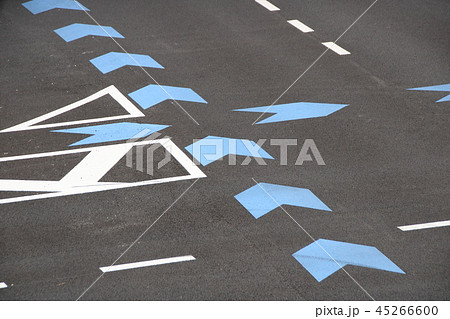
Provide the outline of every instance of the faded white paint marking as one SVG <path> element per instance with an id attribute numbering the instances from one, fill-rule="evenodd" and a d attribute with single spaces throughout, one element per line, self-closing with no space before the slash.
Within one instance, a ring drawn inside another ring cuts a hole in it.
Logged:
<path id="1" fill-rule="evenodd" d="M 280 9 L 268 1 L 266 0 L 256 0 L 254 1 L 266 8 L 267 10 L 272 11 L 279 11 Z"/>
<path id="2" fill-rule="evenodd" d="M 418 224 L 403 226 L 396 227 L 403 231 L 407 231 L 424 229 L 441 227 L 450 226 L 450 220 L 446 220 L 448 221 L 442 221 L 426 223 Z"/>
<path id="3" fill-rule="evenodd" d="M 305 33 L 311 32 L 315 31 L 313 29 L 304 24 L 298 20 L 294 19 L 295 20 L 288 20 L 287 22 L 289 23 L 301 31 Z"/>
<path id="4" fill-rule="evenodd" d="M 350 52 L 344 49 L 338 45 L 333 42 L 323 42 L 322 44 L 327 47 L 331 50 L 340 55 L 346 55 L 351 54 Z"/>
<path id="5" fill-rule="evenodd" d="M 111 272 L 132 269 L 146 267 L 165 264 L 182 262 L 195 260 L 196 259 L 192 255 L 188 255 L 186 256 L 174 257 L 154 260 L 146 261 L 131 263 L 117 265 L 104 267 L 101 267 L 100 270 L 105 273 L 106 272 Z"/>

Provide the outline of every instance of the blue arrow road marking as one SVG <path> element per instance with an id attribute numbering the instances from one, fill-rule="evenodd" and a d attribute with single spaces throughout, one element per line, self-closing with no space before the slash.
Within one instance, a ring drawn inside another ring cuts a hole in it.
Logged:
<path id="1" fill-rule="evenodd" d="M 192 154 L 201 165 L 205 166 L 230 154 L 263 158 L 270 159 L 274 159 L 274 158 L 254 142 L 249 140 L 241 139 L 234 139 L 215 136 L 208 136 L 184 148 Z M 252 153 L 249 149 L 256 150 Z"/>
<path id="2" fill-rule="evenodd" d="M 428 91 L 437 91 L 450 92 L 450 84 L 442 84 L 444 85 L 439 85 L 423 87 L 407 89 L 409 90 Z M 439 102 L 450 101 L 450 94 L 437 101 L 435 102 Z"/>
<path id="3" fill-rule="evenodd" d="M 61 9 L 82 10 L 89 11 L 89 9 L 85 7 L 78 2 L 73 0 L 33 0 L 21 4 L 32 13 L 37 14 L 57 8 Z"/>
<path id="4" fill-rule="evenodd" d="M 235 111 L 264 113 L 276 113 L 273 115 L 255 124 L 271 123 L 294 120 L 303 119 L 322 117 L 329 115 L 349 105 L 345 104 L 313 103 L 308 102 L 298 102 L 296 103 L 282 104 L 270 106 L 255 107 L 251 108 L 237 109 L 233 110 Z"/>
<path id="5" fill-rule="evenodd" d="M 235 197 L 256 219 L 272 211 L 280 205 L 289 205 L 327 211 L 332 211 L 321 200 L 308 189 L 265 183 L 259 183 L 235 196 Z"/>
<path id="6" fill-rule="evenodd" d="M 123 140 L 132 139 L 130 138 L 136 139 L 148 136 L 156 132 L 165 129 L 171 125 L 144 124 L 125 122 L 120 123 L 116 123 L 75 128 L 69 129 L 55 130 L 51 132 L 55 132 L 92 135 L 91 136 L 70 145 L 71 146 L 83 145 L 90 144 Z"/>
<path id="7" fill-rule="evenodd" d="M 154 59 L 147 55 L 135 54 L 130 54 L 122 52 L 111 52 L 90 60 L 91 63 L 104 74 L 108 73 L 115 70 L 127 65 L 145 67 L 157 68 L 164 69 L 164 67 L 157 63 Z"/>
<path id="8" fill-rule="evenodd" d="M 166 100 L 179 100 L 189 102 L 208 103 L 206 101 L 191 89 L 187 88 L 168 86 L 160 86 L 155 84 L 151 84 L 129 94 L 130 97 L 144 109 L 147 109 Z"/>
<path id="9" fill-rule="evenodd" d="M 86 24 L 75 23 L 64 27 L 54 30 L 57 34 L 67 42 L 79 39 L 90 35 L 94 36 L 98 36 L 118 38 L 125 38 L 113 28 L 108 26 L 102 26 Z"/>
<path id="10" fill-rule="evenodd" d="M 293 256 L 316 280 L 320 282 L 346 265 L 351 265 L 388 271 L 397 273 L 406 274 L 401 269 L 375 247 L 349 243 L 323 239 L 320 239 L 293 254 Z"/>

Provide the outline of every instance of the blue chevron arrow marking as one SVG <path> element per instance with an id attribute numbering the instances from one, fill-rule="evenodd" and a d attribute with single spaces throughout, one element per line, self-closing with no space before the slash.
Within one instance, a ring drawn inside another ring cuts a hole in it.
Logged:
<path id="1" fill-rule="evenodd" d="M 275 209 L 280 205 L 289 205 L 327 211 L 332 211 L 321 200 L 308 189 L 265 183 L 259 183 L 235 196 L 235 197 L 256 219 L 270 212 Z"/>
<path id="2" fill-rule="evenodd" d="M 308 102 L 298 102 L 296 103 L 282 104 L 270 106 L 255 107 L 251 108 L 238 109 L 232 110 L 235 111 L 264 113 L 276 113 L 273 115 L 255 124 L 261 124 L 278 122 L 302 119 L 322 117 L 329 115 L 349 105 L 345 104 L 313 103 Z"/>
<path id="3" fill-rule="evenodd" d="M 113 28 L 108 26 L 102 26 L 86 24 L 75 23 L 64 27 L 54 30 L 57 34 L 67 42 L 70 42 L 90 35 L 94 36 L 98 36 L 118 38 L 125 38 Z"/>
<path id="4" fill-rule="evenodd" d="M 134 54 L 130 54 L 122 52 L 111 52 L 90 60 L 91 63 L 104 74 L 108 73 L 115 70 L 127 65 L 136 66 L 156 68 L 164 69 L 165 68 L 148 55 Z"/>
<path id="5" fill-rule="evenodd" d="M 388 271 L 397 273 L 406 274 L 396 265 L 375 247 L 349 243 L 323 239 L 319 239 L 293 254 L 294 258 L 319 282 L 323 280 L 347 265 L 351 265 Z"/>
<path id="6" fill-rule="evenodd" d="M 91 135 L 91 136 L 70 145 L 71 146 L 83 145 L 90 144 L 123 140 L 134 138 L 134 139 L 143 138 L 168 127 L 171 125 L 144 124 L 125 122 L 116 123 L 75 128 L 70 129 L 54 130 L 51 132 L 56 132 L 78 134 L 82 134 Z"/>
<path id="7" fill-rule="evenodd" d="M 184 148 L 202 165 L 205 166 L 230 154 L 245 156 L 256 157 L 270 159 L 274 159 L 274 158 L 254 142 L 249 140 L 241 139 L 234 139 L 215 136 L 208 136 Z"/>
<path id="8" fill-rule="evenodd" d="M 82 10 L 89 11 L 89 10 L 78 2 L 73 0 L 33 0 L 21 4 L 32 13 L 36 15 L 37 14 L 57 8 L 61 9 Z"/>
<path id="9" fill-rule="evenodd" d="M 160 86 L 155 84 L 151 84 L 129 94 L 130 97 L 144 109 L 147 109 L 166 100 L 177 100 L 190 102 L 207 103 L 206 101 L 191 89 L 187 88 L 167 86 Z"/>
<path id="10" fill-rule="evenodd" d="M 409 90 L 428 91 L 437 91 L 450 92 L 450 84 L 442 84 L 444 85 L 439 85 L 423 87 L 407 89 Z M 435 102 L 439 102 L 450 101 L 450 94 L 437 101 Z"/>

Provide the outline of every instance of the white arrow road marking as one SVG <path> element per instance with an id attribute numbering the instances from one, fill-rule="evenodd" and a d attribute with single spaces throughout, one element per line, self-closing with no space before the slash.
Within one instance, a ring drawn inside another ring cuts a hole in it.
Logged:
<path id="1" fill-rule="evenodd" d="M 175 257 L 153 260 L 130 263 L 117 265 L 104 267 L 101 267 L 100 270 L 105 273 L 106 272 L 111 272 L 132 269 L 146 267 L 165 264 L 196 260 L 196 258 L 191 255 L 176 257 Z"/>
<path id="2" fill-rule="evenodd" d="M 442 221 L 426 223 L 418 224 L 403 226 L 396 227 L 403 231 L 407 231 L 424 229 L 441 227 L 450 226 L 450 220 L 446 220 L 448 221 Z"/>
<path id="3" fill-rule="evenodd" d="M 6 162 L 71 154 L 89 152 L 89 154 L 59 181 L 33 180 L 22 180 L 0 179 L 0 191 L 18 191 L 51 192 L 42 194 L 24 196 L 0 199 L 0 204 L 19 202 L 40 199 L 87 193 L 156 184 L 207 177 L 191 160 L 188 156 L 184 153 L 168 138 L 163 139 L 119 144 L 84 148 L 78 149 L 0 158 L 0 162 Z M 163 178 L 131 183 L 125 182 L 98 182 L 122 158 L 133 148 L 131 147 L 150 144 L 161 144 L 183 167 L 188 173 L 188 175 Z"/>

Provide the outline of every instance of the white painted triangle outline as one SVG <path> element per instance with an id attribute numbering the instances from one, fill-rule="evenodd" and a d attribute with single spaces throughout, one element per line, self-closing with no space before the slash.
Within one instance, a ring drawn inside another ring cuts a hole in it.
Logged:
<path id="1" fill-rule="evenodd" d="M 113 85 L 112 85 L 78 101 L 48 113 L 22 123 L 0 131 L 0 133 L 49 128 L 85 124 L 115 120 L 119 120 L 146 116 L 132 103 Z M 35 125 L 37 124 L 77 108 L 95 100 L 108 94 L 122 106 L 129 114 L 114 116 L 72 121 L 47 124 Z"/>
<path id="2" fill-rule="evenodd" d="M 34 200 L 89 193 L 142 186 L 152 185 L 207 177 L 191 159 L 175 144 L 168 138 L 161 138 L 163 139 L 91 147 L 50 152 L 6 157 L 0 157 L 0 163 L 7 162 L 41 158 L 72 154 L 84 153 L 88 153 L 78 164 L 59 181 L 47 180 L 38 180 L 0 179 L 0 191 L 15 192 L 13 191 L 45 192 L 41 194 L 20 196 L 0 199 L 0 204 L 14 203 Z M 170 153 L 177 162 L 189 173 L 185 175 L 146 180 L 137 182 L 100 182 L 99 180 L 114 167 L 121 158 L 135 146 L 151 145 L 153 144 L 160 144 L 166 151 Z"/>

